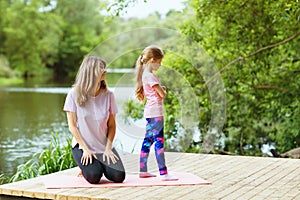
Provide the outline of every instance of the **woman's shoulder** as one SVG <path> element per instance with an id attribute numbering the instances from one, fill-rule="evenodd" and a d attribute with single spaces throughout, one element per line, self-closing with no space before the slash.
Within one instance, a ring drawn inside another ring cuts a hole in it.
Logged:
<path id="1" fill-rule="evenodd" d="M 68 90 L 68 95 L 72 95 L 72 96 L 76 95 L 76 92 L 74 87 L 71 87 L 69 91 Z"/>
<path id="2" fill-rule="evenodd" d="M 74 87 L 71 87 L 71 88 L 67 90 L 66 94 L 69 95 L 76 93 L 74 91 Z"/>
<path id="3" fill-rule="evenodd" d="M 111 90 L 107 89 L 104 93 L 103 91 L 103 95 L 107 96 L 109 99 L 109 97 L 114 96 L 114 92 Z"/>
<path id="4" fill-rule="evenodd" d="M 114 92 L 108 89 L 106 89 L 108 90 L 101 95 L 102 97 L 103 98 L 109 101 L 114 101 L 115 99 L 115 97 Z"/>

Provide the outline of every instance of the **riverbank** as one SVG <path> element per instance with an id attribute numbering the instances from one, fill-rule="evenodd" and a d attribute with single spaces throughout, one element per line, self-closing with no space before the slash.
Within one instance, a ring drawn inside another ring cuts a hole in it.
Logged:
<path id="1" fill-rule="evenodd" d="M 8 78 L 0 77 L 0 86 L 13 85 L 21 84 L 24 83 L 24 80 L 20 78 Z"/>

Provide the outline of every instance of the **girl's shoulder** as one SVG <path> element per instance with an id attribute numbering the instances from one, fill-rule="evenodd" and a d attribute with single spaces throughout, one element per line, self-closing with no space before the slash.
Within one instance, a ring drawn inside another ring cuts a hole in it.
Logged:
<path id="1" fill-rule="evenodd" d="M 154 74 L 150 72 L 147 72 L 143 73 L 143 74 L 142 78 L 145 79 L 157 79 L 157 76 Z"/>
<path id="2" fill-rule="evenodd" d="M 142 77 L 142 80 L 146 82 L 154 82 L 152 81 L 156 82 L 159 82 L 159 80 L 157 76 L 154 74 L 149 72 L 145 74 L 146 75 Z"/>

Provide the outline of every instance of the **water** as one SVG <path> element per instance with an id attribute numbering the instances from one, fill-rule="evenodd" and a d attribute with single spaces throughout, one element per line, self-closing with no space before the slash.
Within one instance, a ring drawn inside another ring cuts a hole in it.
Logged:
<path id="1" fill-rule="evenodd" d="M 71 134 L 68 129 L 66 115 L 62 110 L 66 95 L 72 85 L 69 83 L 64 83 L 42 82 L 41 80 L 35 81 L 30 80 L 23 85 L 15 87 L 0 87 L 0 94 L 0 174 L 4 174 L 9 176 L 15 173 L 17 166 L 24 163 L 31 158 L 34 153 L 38 153 L 47 148 L 52 140 L 52 134 L 57 133 L 63 143 Z M 118 73 L 113 75 L 107 74 L 106 78 L 109 86 L 115 93 L 120 113 L 122 113 L 122 104 L 126 99 L 130 98 L 133 91 L 132 74 L 122 74 Z M 117 119 L 119 123 L 117 131 L 116 146 L 125 153 L 134 151 L 139 148 L 138 142 L 141 138 L 140 134 L 131 135 L 130 131 L 126 131 L 126 125 L 122 124 L 123 120 L 120 114 Z"/>
<path id="2" fill-rule="evenodd" d="M 17 166 L 23 163 L 34 153 L 40 152 L 41 150 L 46 148 L 51 140 L 51 134 L 56 132 L 60 134 L 61 137 L 65 137 L 64 134 L 67 133 L 67 126 L 64 113 L 62 111 L 62 106 L 64 102 L 65 94 L 38 92 L 39 88 L 35 91 L 31 90 L 25 90 L 25 88 L 9 88 L 6 90 L 2 88 L 0 91 L 0 108 L 1 112 L 0 119 L 0 134 L 1 132 L 0 141 L 0 173 L 11 174 L 15 171 Z"/>

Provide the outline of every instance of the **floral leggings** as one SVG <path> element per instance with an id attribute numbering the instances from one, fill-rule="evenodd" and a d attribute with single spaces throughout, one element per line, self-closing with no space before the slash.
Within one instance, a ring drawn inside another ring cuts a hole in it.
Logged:
<path id="1" fill-rule="evenodd" d="M 156 160 L 157 160 L 158 168 L 161 176 L 162 175 L 167 174 L 167 168 L 165 163 L 164 150 L 164 121 L 163 116 L 159 116 L 159 117 L 150 118 L 146 118 L 147 123 L 146 124 L 146 132 L 144 140 L 142 144 L 140 156 L 140 172 L 147 172 L 147 162 L 150 150 L 150 148 L 155 141 L 155 147 L 154 145 Z"/>

